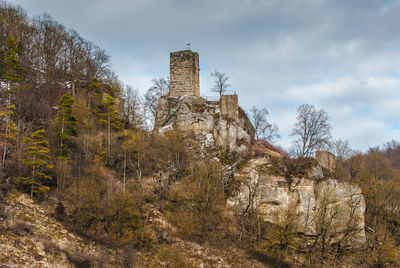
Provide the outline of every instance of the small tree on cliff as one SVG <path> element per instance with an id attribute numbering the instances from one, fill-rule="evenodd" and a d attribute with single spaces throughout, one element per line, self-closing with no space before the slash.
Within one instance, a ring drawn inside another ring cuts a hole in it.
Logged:
<path id="1" fill-rule="evenodd" d="M 165 78 L 152 79 L 153 84 L 147 91 L 144 96 L 144 101 L 145 115 L 148 122 L 149 120 L 150 125 L 154 125 L 156 116 L 157 108 L 160 97 L 167 95 L 169 91 L 170 87 L 170 81 L 169 77 Z M 146 124 L 146 119 L 145 122 Z"/>
<path id="2" fill-rule="evenodd" d="M 213 88 L 211 88 L 210 92 L 215 92 L 219 94 L 221 97 L 227 90 L 227 88 L 231 86 L 231 85 L 227 83 L 227 82 L 229 78 L 226 74 L 218 71 L 219 70 L 214 70 L 210 75 L 214 77 L 214 84 Z"/>
<path id="3" fill-rule="evenodd" d="M 265 108 L 260 109 L 254 106 L 250 109 L 250 117 L 252 122 L 255 129 L 255 135 L 257 140 L 265 140 L 270 142 L 274 142 L 275 140 L 280 138 L 278 125 L 269 123 L 267 119 L 267 115 L 269 114 L 268 110 Z"/>
<path id="4" fill-rule="evenodd" d="M 50 190 L 50 187 L 45 185 L 49 180 L 52 180 L 52 178 L 44 173 L 46 169 L 51 169 L 54 167 L 48 162 L 51 160 L 49 146 L 48 142 L 45 137 L 46 133 L 45 130 L 42 129 L 35 132 L 29 137 L 24 137 L 24 143 L 28 144 L 27 150 L 24 161 L 25 165 L 29 168 L 31 172 L 29 176 L 23 177 L 19 177 L 16 181 L 26 185 L 30 185 L 30 192 L 31 198 L 35 194 L 39 195 Z"/>

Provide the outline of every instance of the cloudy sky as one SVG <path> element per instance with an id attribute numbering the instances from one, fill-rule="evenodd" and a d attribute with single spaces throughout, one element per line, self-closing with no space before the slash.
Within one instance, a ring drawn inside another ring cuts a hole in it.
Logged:
<path id="1" fill-rule="evenodd" d="M 278 143 L 287 148 L 290 144 L 289 134 L 296 118 L 296 108 L 305 102 L 326 110 L 330 116 L 333 138 L 348 139 L 352 147 L 363 150 L 393 139 L 400 140 L 400 0 L 83 0 L 10 0 L 9 2 L 20 5 L 32 16 L 46 12 L 65 25 L 76 30 L 85 38 L 95 42 L 112 56 L 113 66 L 123 83 L 132 85 L 143 93 L 151 86 L 151 79 L 169 75 L 169 52 L 186 49 L 186 43 L 191 43 L 191 49 L 198 52 L 200 56 L 201 95 L 212 95 L 209 90 L 214 82 L 210 74 L 215 68 L 229 75 L 230 87 L 239 94 L 240 105 L 247 110 L 254 106 L 268 108 L 270 121 L 278 124 L 282 138 Z"/>

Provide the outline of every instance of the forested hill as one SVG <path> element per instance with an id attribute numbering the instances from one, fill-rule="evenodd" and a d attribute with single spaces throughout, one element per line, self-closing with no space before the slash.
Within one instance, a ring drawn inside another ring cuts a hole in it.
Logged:
<path id="1" fill-rule="evenodd" d="M 350 247 L 344 241 L 332 243 L 327 235 L 331 229 L 326 221 L 314 222 L 320 226 L 316 235 L 308 235 L 293 228 L 298 220 L 289 209 L 280 215 L 269 215 L 277 219 L 273 225 L 251 205 L 239 212 L 228 209 L 227 200 L 237 195 L 241 187 L 249 188 L 248 201 L 254 201 L 259 191 L 253 189 L 245 174 L 240 178 L 235 177 L 234 171 L 247 166 L 251 159 L 258 162 L 258 170 L 266 180 L 279 177 L 279 185 L 289 192 L 293 190 L 291 183 L 303 181 L 311 167 L 320 173 L 307 181 L 316 185 L 323 179 L 315 159 L 307 157 L 291 158 L 278 147 L 263 140 L 252 140 L 247 149 L 238 154 L 217 146 L 207 146 L 194 132 L 169 129 L 161 134 L 152 130 L 159 97 L 168 94 L 169 80 L 162 78 L 153 80 L 154 84 L 143 97 L 130 86 L 123 85 L 110 66 L 110 58 L 104 50 L 46 14 L 32 18 L 21 8 L 0 0 L 0 266 L 21 267 L 266 267 L 332 266 L 342 263 L 343 267 L 400 266 L 400 144 L 394 140 L 381 147 L 371 148 L 365 153 L 350 151 L 344 146 L 336 165 L 324 179 L 355 186 L 365 198 L 365 243 L 359 247 Z M 208 107 L 205 100 L 197 107 L 201 112 Z M 344 237 L 351 237 L 351 230 Z M 218 118 L 210 116 L 212 122 Z"/>
<path id="2" fill-rule="evenodd" d="M 10 38 L 14 39 L 18 48 L 15 55 L 15 61 L 12 66 L 2 65 L 2 72 L 7 72 L 7 68 L 15 68 L 16 76 L 12 82 L 2 78 L 4 83 L 11 82 L 10 87 L 18 86 L 19 90 L 14 90 L 13 97 L 16 107 L 16 114 L 21 120 L 32 122 L 32 128 L 49 127 L 57 112 L 54 108 L 62 95 L 67 92 L 79 95 L 90 94 L 90 84 L 94 77 L 101 83 L 101 90 L 115 97 L 121 93 L 121 86 L 114 72 L 110 67 L 110 57 L 99 47 L 92 42 L 85 39 L 76 32 L 66 27 L 46 14 L 29 19 L 23 9 L 10 7 L 6 2 L 2 2 L 0 18 L 2 25 L 0 35 L 0 41 L 3 49 L 4 57 L 11 56 L 13 47 L 6 47 L 10 42 Z"/>

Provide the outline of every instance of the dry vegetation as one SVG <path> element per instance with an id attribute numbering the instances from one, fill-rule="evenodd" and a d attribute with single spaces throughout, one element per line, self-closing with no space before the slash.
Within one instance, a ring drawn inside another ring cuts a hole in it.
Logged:
<path id="1" fill-rule="evenodd" d="M 297 160 L 289 159 L 281 149 L 261 141 L 243 155 L 215 151 L 205 152 L 189 137 L 177 131 L 170 131 L 160 135 L 147 131 L 148 118 L 131 96 L 123 97 L 123 89 L 109 65 L 108 56 L 99 48 L 46 15 L 30 20 L 23 11 L 4 2 L 0 2 L 0 22 L 7 27 L 0 27 L 1 123 L 1 153 L 3 154 L 0 179 L 1 216 L 3 221 L 12 219 L 17 210 L 7 210 L 11 201 L 5 197 L 14 189 L 31 194 L 37 204 L 52 211 L 52 224 L 72 236 L 79 235 L 82 243 L 94 243 L 103 250 L 119 252 L 123 258 L 110 266 L 193 267 L 202 263 L 207 267 L 219 266 L 245 267 L 336 266 L 400 266 L 400 193 L 399 172 L 400 145 L 394 142 L 381 149 L 376 149 L 339 161 L 334 177 L 361 185 L 366 201 L 366 222 L 367 244 L 361 248 L 351 249 L 327 243 L 327 237 L 318 237 L 310 247 L 304 247 L 305 239 L 295 231 L 296 213 L 290 210 L 284 212 L 280 223 L 274 225 L 264 222 L 255 211 L 249 210 L 239 214 L 232 214 L 225 206 L 226 200 L 235 190 L 238 183 L 226 167 L 253 156 L 265 154 L 279 155 L 274 172 L 299 176 L 313 160 L 305 158 Z M 36 237 L 48 254 L 65 258 L 67 263 L 76 267 L 91 267 L 102 261 L 82 255 L 82 250 L 60 248 L 56 239 L 46 239 L 45 231 Z M 25 236 L 30 238 L 36 230 L 27 215 L 19 215 L 20 219 L 0 225 L 1 239 L 20 241 Z M 9 264 L 10 254 L 1 251 L 0 264 Z M 39 140 L 25 140 L 38 130 L 43 130 Z M 328 234 L 325 221 L 320 222 L 321 233 Z M 45 253 L 39 252 L 36 257 L 39 263 Z"/>

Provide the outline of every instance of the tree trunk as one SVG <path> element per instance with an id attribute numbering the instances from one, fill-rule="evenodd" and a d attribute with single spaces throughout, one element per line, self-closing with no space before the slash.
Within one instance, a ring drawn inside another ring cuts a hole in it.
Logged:
<path id="1" fill-rule="evenodd" d="M 107 116 L 108 122 L 107 135 L 107 139 L 108 155 L 110 156 L 111 139 L 111 120 L 110 116 L 111 118 L 110 111 Z"/>
<path id="2" fill-rule="evenodd" d="M 61 148 L 59 149 L 62 149 L 63 143 L 63 137 L 62 139 L 64 132 L 64 122 L 65 120 L 64 115 L 63 113 L 62 118 L 61 132 L 62 134 L 60 140 L 61 140 L 60 144 Z"/>
<path id="3" fill-rule="evenodd" d="M 141 186 L 142 183 L 141 178 L 142 174 L 140 166 L 140 154 L 138 154 L 137 167 L 138 168 L 137 171 L 138 179 Z"/>
<path id="4" fill-rule="evenodd" d="M 3 155 L 2 157 L 1 174 L 3 174 L 5 162 L 6 155 L 7 149 L 7 138 L 9 130 L 10 124 L 10 120 L 11 120 L 10 116 L 10 112 L 9 110 L 6 119 L 6 127 L 4 139 Z M 10 95 L 9 94 L 9 99 L 7 104 L 10 105 L 11 103 Z M 7 108 L 6 109 L 7 111 Z"/>
<path id="5" fill-rule="evenodd" d="M 125 151 L 124 155 L 124 159 L 123 174 L 123 190 L 125 194 L 126 182 L 126 156 L 127 158 L 126 153 Z"/>
<path id="6" fill-rule="evenodd" d="M 35 177 L 35 167 L 33 164 L 32 169 L 32 176 L 30 180 L 31 186 L 31 191 L 30 195 L 32 199 L 33 196 L 33 188 Z M 34 157 L 33 160 L 33 162 L 36 162 L 36 157 Z"/>
<path id="7" fill-rule="evenodd" d="M 17 134 L 17 151 L 18 161 L 17 159 L 18 165 L 18 175 L 20 178 L 21 174 L 21 165 L 22 151 L 20 147 L 21 143 L 20 135 L 21 125 L 21 120 L 19 114 L 18 116 L 18 125 L 17 129 L 18 133 Z"/>
<path id="8" fill-rule="evenodd" d="M 5 162 L 7 147 L 7 129 L 8 125 L 6 128 L 6 135 L 4 139 L 3 155 L 2 158 L 1 173 L 2 174 L 3 174 Z"/>

